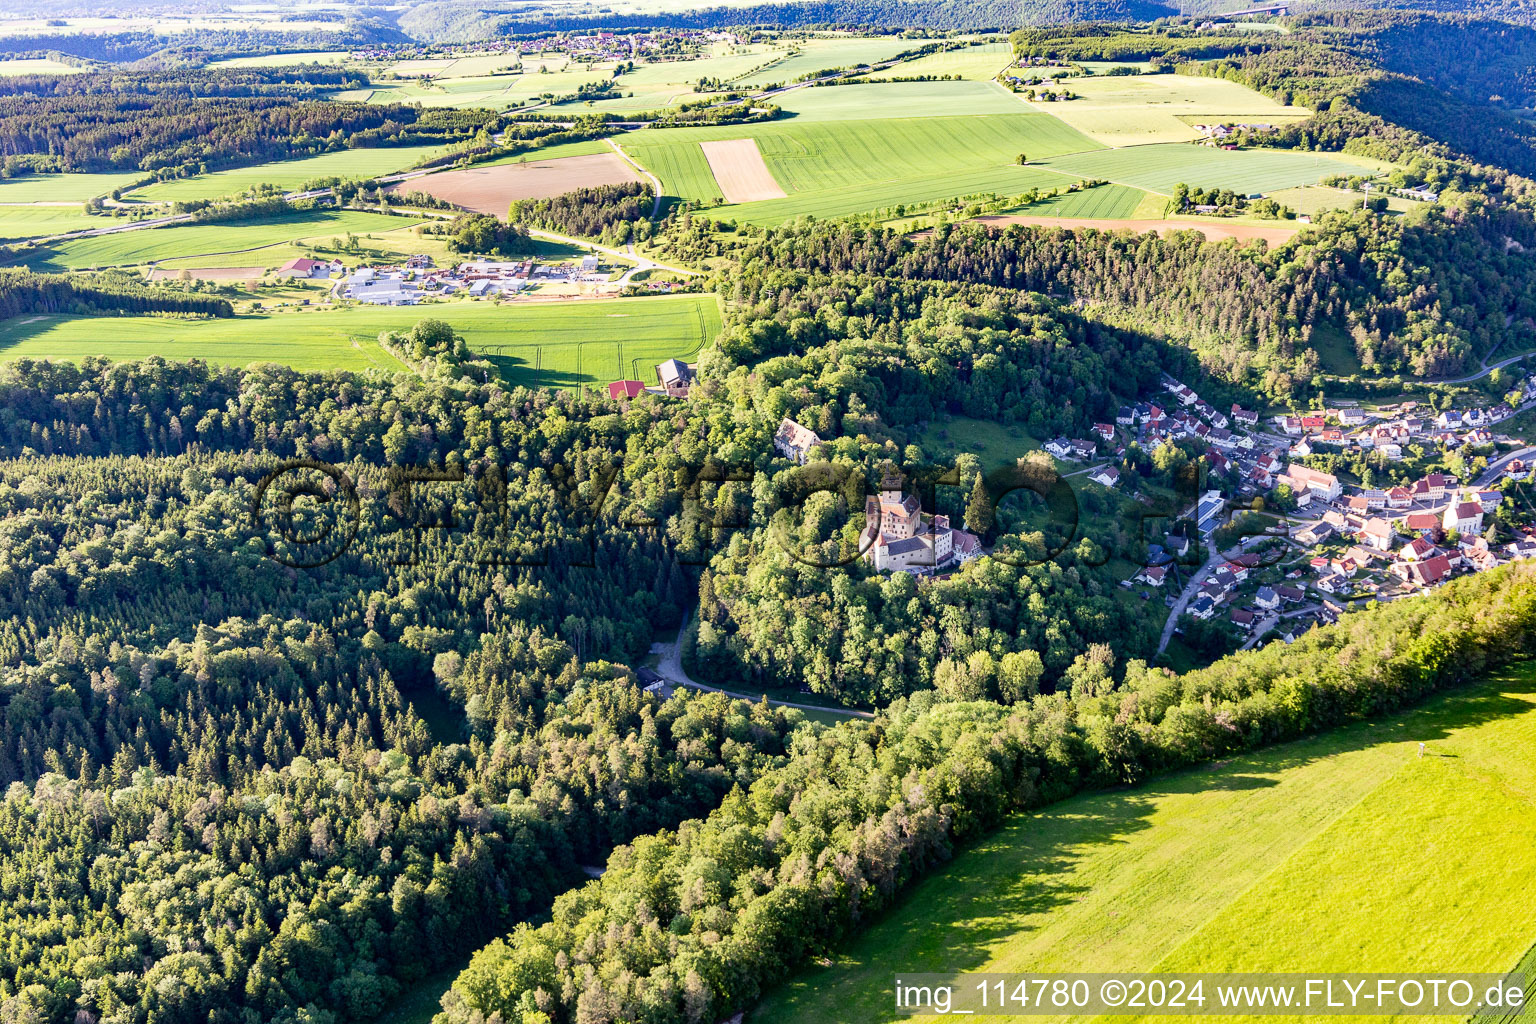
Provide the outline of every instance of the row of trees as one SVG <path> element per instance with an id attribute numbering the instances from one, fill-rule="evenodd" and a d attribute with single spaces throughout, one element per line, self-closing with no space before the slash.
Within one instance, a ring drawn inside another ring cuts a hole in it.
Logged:
<path id="1" fill-rule="evenodd" d="M 234 315 L 230 303 L 222 298 L 194 295 L 162 288 L 146 288 L 138 276 L 126 273 L 97 274 L 89 278 L 60 274 L 36 274 L 21 270 L 0 270 L 0 319 L 64 313 L 95 314 L 115 312 L 134 313 L 169 313 L 221 317 Z"/>

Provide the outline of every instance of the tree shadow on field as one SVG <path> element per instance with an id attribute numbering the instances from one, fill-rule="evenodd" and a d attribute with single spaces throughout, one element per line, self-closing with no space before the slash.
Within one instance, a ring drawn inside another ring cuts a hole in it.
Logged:
<path id="1" fill-rule="evenodd" d="M 584 384 L 593 385 L 597 383 L 593 377 L 565 370 L 536 368 L 531 359 L 511 354 L 494 352 L 476 352 L 477 356 L 486 360 L 494 366 L 505 383 L 510 386 L 521 386 L 531 388 L 575 388 Z"/>
<path id="2" fill-rule="evenodd" d="M 1147 828 L 1161 799 L 1170 795 L 1254 791 L 1278 787 L 1284 774 L 1342 753 L 1399 744 L 1404 765 L 1417 756 L 1418 744 L 1445 740 L 1458 731 L 1520 714 L 1536 714 L 1536 683 L 1536 664 L 1529 663 L 1499 672 L 1484 682 L 1432 696 L 1419 706 L 1377 716 L 1302 739 L 1159 776 L 1137 786 L 1078 795 L 1037 810 L 1017 813 L 897 898 L 892 909 L 859 922 L 859 933 L 826 966 L 805 968 L 774 989 L 772 1010 L 748 1020 L 809 1020 L 836 1005 L 839 1020 L 885 1020 L 891 1018 L 889 983 L 898 972 L 957 974 L 974 971 L 991 962 L 997 945 L 1041 927 L 1049 911 L 1088 898 L 1090 887 L 1071 875 L 1078 862 L 1104 847 L 1124 843 Z"/>

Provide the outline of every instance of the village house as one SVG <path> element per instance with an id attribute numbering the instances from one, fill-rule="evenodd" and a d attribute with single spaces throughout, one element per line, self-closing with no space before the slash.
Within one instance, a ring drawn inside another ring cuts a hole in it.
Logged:
<path id="1" fill-rule="evenodd" d="M 1346 426 L 1358 426 L 1363 425 L 1370 419 L 1369 415 L 1359 408 L 1342 408 L 1337 412 L 1337 417 L 1340 423 Z"/>
<path id="2" fill-rule="evenodd" d="M 1133 578 L 1150 586 L 1157 587 L 1163 586 L 1168 572 L 1167 566 L 1156 566 L 1145 568 Z"/>
<path id="3" fill-rule="evenodd" d="M 1119 482 L 1120 472 L 1116 466 L 1104 466 L 1089 475 L 1091 481 L 1107 488 L 1112 488 Z"/>
<path id="4" fill-rule="evenodd" d="M 804 465 L 811 449 L 820 444 L 821 440 L 816 433 L 785 416 L 775 435 L 773 443 L 776 449 L 784 456 L 797 464 Z"/>
<path id="5" fill-rule="evenodd" d="M 1285 473 L 1278 478 L 1279 482 L 1288 484 L 1294 493 L 1307 490 L 1327 501 L 1331 501 L 1339 497 L 1342 492 L 1342 488 L 1336 476 L 1299 465 L 1292 464 L 1287 466 Z"/>
<path id="6" fill-rule="evenodd" d="M 1445 554 L 1437 554 L 1429 558 L 1410 562 L 1398 562 L 1393 565 L 1391 571 L 1409 585 L 1420 587 L 1432 586 L 1449 576 L 1451 565 Z"/>
<path id="7" fill-rule="evenodd" d="M 1486 571 L 1496 567 L 1500 564 L 1500 560 L 1492 550 L 1488 542 L 1484 538 L 1478 537 L 1471 540 L 1463 540 L 1460 546 L 1460 550 L 1464 563 L 1474 571 Z"/>
<path id="8" fill-rule="evenodd" d="M 866 504 L 866 526 L 861 544 L 865 549 L 864 556 L 879 571 L 907 571 L 922 574 L 955 562 L 966 561 L 980 554 L 979 539 L 965 531 L 952 529 L 947 516 L 935 515 L 925 518 L 916 495 L 904 495 L 900 477 L 889 476 L 882 480 L 880 495 L 869 495 Z"/>
<path id="9" fill-rule="evenodd" d="M 1309 547 L 1315 546 L 1324 543 L 1334 535 L 1334 528 L 1327 523 L 1321 522 L 1304 529 L 1296 534 L 1296 539 L 1301 543 Z"/>
<path id="10" fill-rule="evenodd" d="M 1445 497 L 1448 489 L 1455 486 L 1456 478 L 1446 474 L 1432 473 L 1414 483 L 1413 492 L 1415 500 L 1439 501 Z"/>
<path id="11" fill-rule="evenodd" d="M 297 258 L 288 262 L 273 273 L 275 277 L 291 280 L 296 279 L 327 279 L 336 274 L 343 273 L 345 268 L 339 261 L 327 261 L 308 258 Z"/>
<path id="12" fill-rule="evenodd" d="M 1097 450 L 1097 445 L 1092 441 L 1084 439 L 1068 439 L 1058 437 L 1046 443 L 1044 447 L 1047 452 L 1056 457 L 1068 461 L 1082 461 L 1093 457 Z"/>
<path id="13" fill-rule="evenodd" d="M 666 395 L 687 398 L 696 374 L 692 367 L 674 358 L 657 365 L 657 374 Z"/>
<path id="14" fill-rule="evenodd" d="M 1261 586 L 1255 596 L 1254 603 L 1258 608 L 1266 610 L 1274 610 L 1280 606 L 1280 598 L 1276 591 L 1267 586 Z"/>
<path id="15" fill-rule="evenodd" d="M 1294 586 L 1281 584 L 1274 587 L 1274 591 L 1281 599 L 1287 603 L 1297 603 L 1305 599 L 1305 592 L 1300 588 Z"/>
<path id="16" fill-rule="evenodd" d="M 1434 533 L 1440 528 L 1441 520 L 1439 516 L 1432 512 L 1423 512 L 1421 513 L 1411 513 L 1402 519 L 1402 527 L 1404 532 L 1421 536 Z"/>
<path id="17" fill-rule="evenodd" d="M 1231 411 L 1232 420 L 1245 427 L 1252 427 L 1257 425 L 1260 417 L 1257 411 L 1244 409 L 1240 404 L 1233 404 Z"/>
<path id="18" fill-rule="evenodd" d="M 1400 561 L 1419 561 L 1432 556 L 1437 550 L 1434 545 L 1422 537 L 1417 537 L 1398 550 L 1397 556 Z"/>
<path id="19" fill-rule="evenodd" d="M 642 381 L 625 381 L 612 381 L 608 386 L 608 392 L 611 399 L 618 400 L 633 399 L 646 389 Z"/>
<path id="20" fill-rule="evenodd" d="M 1359 535 L 1361 542 L 1371 549 L 1384 552 L 1389 551 L 1396 538 L 1396 534 L 1390 523 L 1386 519 L 1379 517 L 1373 517 L 1365 523 Z"/>
<path id="21" fill-rule="evenodd" d="M 1490 515 L 1495 512 L 1503 500 L 1502 492 L 1495 490 L 1484 490 L 1476 492 L 1474 497 L 1485 513 Z"/>

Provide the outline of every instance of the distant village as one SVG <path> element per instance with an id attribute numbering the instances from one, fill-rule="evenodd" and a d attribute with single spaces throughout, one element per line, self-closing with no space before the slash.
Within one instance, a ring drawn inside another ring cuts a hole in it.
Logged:
<path id="1" fill-rule="evenodd" d="M 519 56 L 538 56 L 551 53 L 563 53 L 573 59 L 597 62 L 627 60 L 641 57 L 661 61 L 669 57 L 694 56 L 689 51 L 716 43 L 738 44 L 743 40 L 733 32 L 659 28 L 644 32 L 617 33 L 608 31 L 581 33 L 562 33 L 534 38 L 499 40 L 457 44 L 374 46 L 353 51 L 353 56 L 364 61 L 395 61 L 465 55 L 505 54 Z"/>

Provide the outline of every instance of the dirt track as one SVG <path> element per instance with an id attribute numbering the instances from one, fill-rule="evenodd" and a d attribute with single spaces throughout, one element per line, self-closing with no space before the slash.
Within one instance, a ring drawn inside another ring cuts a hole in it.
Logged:
<path id="1" fill-rule="evenodd" d="M 612 152 L 541 161 L 531 156 L 526 164 L 513 163 L 484 167 L 471 167 L 425 175 L 391 186 L 394 191 L 423 192 L 470 210 L 505 218 L 511 202 L 522 199 L 551 197 L 581 188 L 643 180 L 630 165 Z"/>
<path id="2" fill-rule="evenodd" d="M 196 279 L 216 281 L 253 281 L 259 279 L 266 271 L 261 267 L 212 267 L 208 268 L 185 268 L 185 272 L 192 278 Z M 148 278 L 152 281 L 179 280 L 184 268 L 156 268 L 151 271 Z"/>

